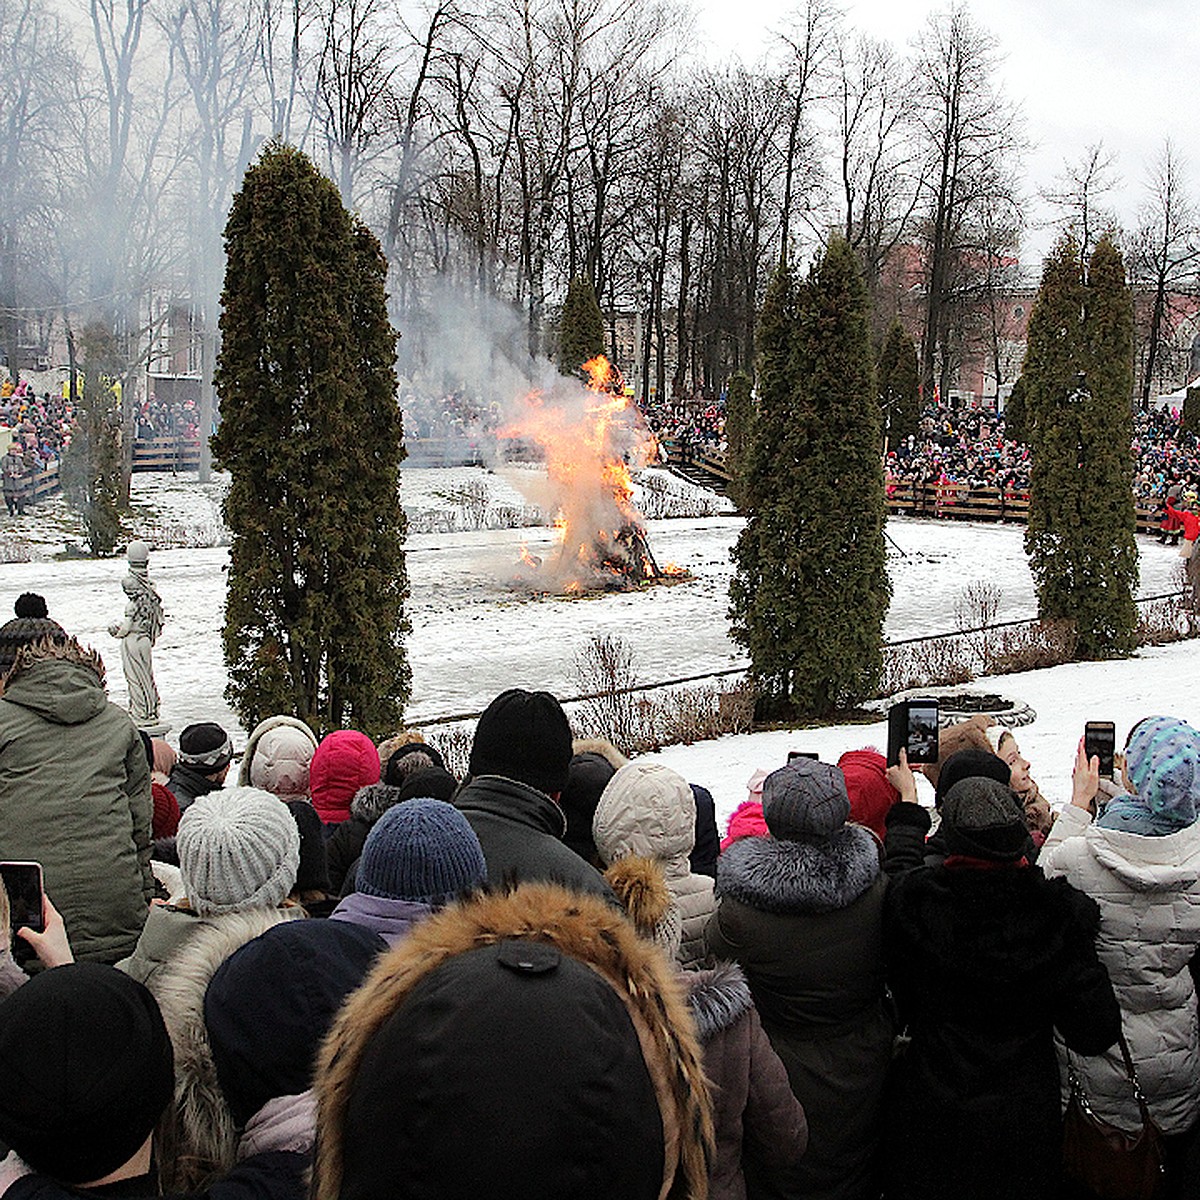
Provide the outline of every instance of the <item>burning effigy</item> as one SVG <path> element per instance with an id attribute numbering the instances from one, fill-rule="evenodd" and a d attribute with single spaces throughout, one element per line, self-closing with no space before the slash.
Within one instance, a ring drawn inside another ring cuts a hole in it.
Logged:
<path id="1" fill-rule="evenodd" d="M 660 567 L 651 551 L 643 518 L 634 505 L 632 472 L 657 459 L 657 444 L 606 358 L 599 356 L 585 364 L 587 384 L 565 379 L 551 390 L 530 391 L 499 436 L 533 443 L 540 448 L 554 496 L 556 545 L 552 553 L 541 559 L 523 547 L 518 567 L 517 583 L 534 590 L 569 594 L 630 589 L 647 583 L 679 578 L 687 574 L 670 564 Z"/>

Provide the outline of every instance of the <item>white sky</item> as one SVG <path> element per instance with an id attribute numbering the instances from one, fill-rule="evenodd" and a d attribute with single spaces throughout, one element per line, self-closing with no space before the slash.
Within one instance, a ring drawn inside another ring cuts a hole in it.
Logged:
<path id="1" fill-rule="evenodd" d="M 1036 196 L 1037 188 L 1051 186 L 1065 159 L 1077 159 L 1087 145 L 1098 141 L 1117 154 L 1116 168 L 1123 185 L 1111 200 L 1127 224 L 1133 222 L 1149 163 L 1168 136 L 1182 159 L 1192 195 L 1200 196 L 1200 7 L 1195 0 L 970 0 L 968 7 L 976 21 L 996 37 L 1004 60 L 999 72 L 1005 93 L 1022 107 L 1032 148 L 1025 161 L 1031 223 L 1046 215 Z M 700 0 L 699 35 L 708 42 L 710 56 L 720 59 L 734 54 L 753 61 L 767 48 L 773 31 L 786 27 L 787 13 L 796 11 L 794 0 Z M 848 26 L 905 48 L 932 12 L 946 7 L 926 0 L 842 0 Z M 1030 228 L 1025 259 L 1035 262 L 1052 241 L 1052 234 Z"/>

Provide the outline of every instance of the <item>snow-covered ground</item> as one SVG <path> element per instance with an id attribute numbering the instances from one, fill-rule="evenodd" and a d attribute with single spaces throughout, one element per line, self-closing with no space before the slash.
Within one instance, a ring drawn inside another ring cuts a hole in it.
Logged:
<path id="1" fill-rule="evenodd" d="M 547 504 L 541 474 L 526 467 L 493 474 L 474 467 L 402 471 L 402 498 L 415 526 L 444 531 L 411 533 L 408 544 L 413 692 L 407 716 L 416 721 L 478 710 L 506 687 L 545 688 L 565 697 L 583 690 L 573 659 L 594 635 L 618 635 L 633 649 L 638 676 L 645 683 L 737 667 L 744 659 L 728 635 L 729 552 L 742 522 L 704 494 L 688 497 L 686 484 L 670 480 L 681 502 L 715 514 L 649 522 L 650 543 L 658 559 L 687 568 L 692 577 L 672 586 L 582 598 L 529 597 L 510 587 L 522 543 L 536 554 L 553 544 L 549 528 L 477 528 Z M 192 720 L 214 720 L 236 731 L 240 725 L 225 701 L 220 639 L 227 559 L 219 513 L 220 482 L 202 488 L 186 477 L 138 475 L 134 477 L 135 528 L 162 546 L 151 557 L 151 574 L 163 598 L 167 621 L 155 652 L 155 672 L 173 733 Z M 1200 722 L 1200 696 L 1193 696 L 1200 642 L 1150 650 L 1126 662 L 1073 665 L 990 681 L 990 688 L 1031 705 L 1038 718 L 1018 735 L 1047 797 L 1066 798 L 1075 743 L 1086 719 L 1114 719 L 1120 738 L 1138 717 L 1160 710 Z M 963 589 L 977 580 L 992 583 L 1001 591 L 1000 620 L 1031 616 L 1035 606 L 1020 526 L 892 519 L 887 525 L 893 597 L 885 632 L 892 639 L 953 630 Z M 104 654 L 112 699 L 126 702 L 119 654 L 105 627 L 121 615 L 123 558 L 98 561 L 48 557 L 72 537 L 72 518 L 57 501 L 19 523 L 0 517 L 0 545 L 22 544 L 32 560 L 0 564 L 0 620 L 6 619 L 18 594 L 29 589 L 45 595 L 53 617 Z M 724 814 L 735 806 L 754 767 L 783 763 L 788 749 L 814 750 L 831 761 L 844 749 L 886 741 L 882 724 L 763 733 L 663 751 L 659 758 L 712 789 Z M 1175 589 L 1180 561 L 1173 551 L 1141 537 L 1141 595 Z M 487 491 L 482 521 L 463 490 Z"/>

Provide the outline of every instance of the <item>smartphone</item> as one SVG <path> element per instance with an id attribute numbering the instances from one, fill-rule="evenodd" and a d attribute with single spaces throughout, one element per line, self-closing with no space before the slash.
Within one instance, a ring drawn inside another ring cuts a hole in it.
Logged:
<path id="1" fill-rule="evenodd" d="M 1112 780 L 1114 767 L 1115 727 L 1114 722 L 1086 722 L 1084 734 L 1084 752 L 1088 762 L 1093 757 L 1099 758 L 1099 774 L 1103 778 Z"/>
<path id="2" fill-rule="evenodd" d="M 898 765 L 900 749 L 905 749 L 908 764 L 936 763 L 938 759 L 939 737 L 939 701 L 932 697 L 911 699 L 894 704 L 888 711 L 888 765 Z"/>
<path id="3" fill-rule="evenodd" d="M 789 751 L 787 757 L 787 761 L 790 762 L 798 758 L 803 758 L 815 761 L 820 761 L 818 754 L 814 752 L 794 751 Z"/>
<path id="4" fill-rule="evenodd" d="M 0 863 L 0 878 L 9 896 L 11 930 L 13 934 L 23 926 L 35 932 L 44 932 L 42 866 L 36 862 L 8 861 Z"/>

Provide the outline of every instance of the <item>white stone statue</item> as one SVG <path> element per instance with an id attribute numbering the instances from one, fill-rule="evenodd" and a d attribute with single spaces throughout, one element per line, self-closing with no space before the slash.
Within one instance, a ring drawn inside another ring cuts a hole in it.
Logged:
<path id="1" fill-rule="evenodd" d="M 160 700 L 152 673 L 152 649 L 161 630 L 164 618 L 161 599 L 148 577 L 149 546 L 144 541 L 133 541 L 127 549 L 128 573 L 122 581 L 122 587 L 128 599 L 123 619 L 109 626 L 109 633 L 120 640 L 122 663 L 128 691 L 128 707 L 135 724 L 148 729 L 159 724 Z"/>

